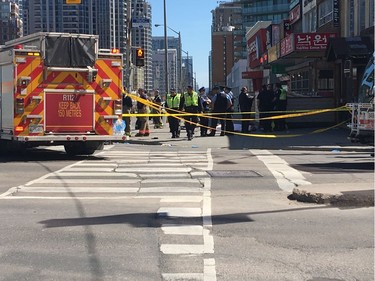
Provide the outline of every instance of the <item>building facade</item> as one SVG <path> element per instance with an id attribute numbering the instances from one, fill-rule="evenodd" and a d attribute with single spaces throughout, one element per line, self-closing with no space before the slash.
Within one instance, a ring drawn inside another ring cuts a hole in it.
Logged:
<path id="1" fill-rule="evenodd" d="M 135 67 L 135 72 L 144 72 L 144 85 L 141 87 L 150 92 L 153 88 L 153 84 L 152 77 L 153 79 L 152 68 L 152 22 L 151 5 L 145 0 L 132 0 L 132 12 L 131 16 L 133 23 L 136 21 L 144 21 L 148 23 L 140 27 L 133 25 L 131 29 L 131 45 L 133 48 L 133 56 L 135 56 L 135 48 L 143 48 L 145 56 L 145 65 L 139 69 L 139 67 Z"/>
<path id="2" fill-rule="evenodd" d="M 374 50 L 374 1 L 307 0 L 301 1 L 296 0 L 290 2 L 289 16 L 278 25 L 260 26 L 251 30 L 247 33 L 248 56 L 248 71 L 243 73 L 243 77 L 250 81 L 254 91 L 259 91 L 261 84 L 281 82 L 288 91 L 288 108 L 292 110 L 321 109 L 335 108 L 356 100 L 358 89 L 358 82 L 368 61 Z M 332 112 L 290 120 L 289 124 L 298 123 L 314 126 L 318 123 L 332 124 L 342 120 L 344 115 L 333 111 Z"/>
<path id="3" fill-rule="evenodd" d="M 162 97 L 165 98 L 170 89 L 166 89 L 166 82 L 165 78 L 166 73 L 165 56 L 165 49 L 159 49 L 153 52 L 153 74 L 154 88 L 160 91 Z M 167 63 L 168 69 L 169 87 L 178 90 L 178 70 L 177 72 L 178 66 L 178 53 L 176 49 L 168 49 L 168 65 Z"/>
<path id="4" fill-rule="evenodd" d="M 21 37 L 23 33 L 23 22 L 21 17 L 19 5 L 13 1 L 7 0 L 2 0 L 0 3 L 0 18 L 1 16 L 0 25 L 0 45 L 5 43 L 7 41 Z"/>

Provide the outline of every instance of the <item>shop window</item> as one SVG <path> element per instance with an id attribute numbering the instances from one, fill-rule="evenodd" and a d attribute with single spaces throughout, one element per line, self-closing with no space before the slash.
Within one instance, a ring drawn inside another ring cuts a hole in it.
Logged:
<path id="1" fill-rule="evenodd" d="M 319 71 L 318 86 L 318 90 L 332 90 L 334 89 L 334 85 L 333 72 L 332 70 L 321 70 Z"/>
<path id="2" fill-rule="evenodd" d="M 291 91 L 295 93 L 297 95 L 310 95 L 308 94 L 309 90 L 309 78 L 308 71 L 305 71 L 301 72 L 295 73 L 291 75 Z"/>

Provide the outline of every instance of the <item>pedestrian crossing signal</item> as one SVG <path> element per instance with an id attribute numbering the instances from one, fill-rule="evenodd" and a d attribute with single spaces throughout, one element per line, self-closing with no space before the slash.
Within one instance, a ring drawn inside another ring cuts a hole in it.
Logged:
<path id="1" fill-rule="evenodd" d="M 136 51 L 136 66 L 144 66 L 144 52 L 143 48 L 137 48 Z"/>

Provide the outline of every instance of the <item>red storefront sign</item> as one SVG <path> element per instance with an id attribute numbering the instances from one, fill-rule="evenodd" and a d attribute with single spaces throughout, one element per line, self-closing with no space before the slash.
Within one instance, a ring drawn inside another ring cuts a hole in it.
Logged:
<path id="1" fill-rule="evenodd" d="M 295 50 L 304 51 L 306 51 L 325 50 L 327 47 L 329 39 L 330 38 L 336 37 L 336 33 L 301 33 L 299 34 L 294 34 L 295 38 Z"/>
<path id="2" fill-rule="evenodd" d="M 281 43 L 280 44 L 280 54 L 281 56 L 285 56 L 285 55 L 289 54 L 294 51 L 294 34 L 290 34 L 292 35 L 285 37 L 287 38 L 282 39 Z"/>

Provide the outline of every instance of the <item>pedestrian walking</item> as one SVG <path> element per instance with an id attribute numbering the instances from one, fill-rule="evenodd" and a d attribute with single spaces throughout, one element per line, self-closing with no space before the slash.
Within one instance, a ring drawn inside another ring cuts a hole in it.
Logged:
<path id="1" fill-rule="evenodd" d="M 241 90 L 239 97 L 239 105 L 241 113 L 242 113 L 241 130 L 242 133 L 247 133 L 249 132 L 249 128 L 251 115 L 251 111 L 254 98 L 254 97 L 249 95 L 247 87 L 242 87 Z"/>
<path id="2" fill-rule="evenodd" d="M 199 90 L 199 98 L 202 110 L 202 113 L 205 114 L 209 113 L 210 109 L 210 105 L 211 101 L 207 95 L 206 93 L 206 89 L 203 87 L 202 86 Z M 200 136 L 203 137 L 207 136 L 207 134 L 209 123 L 209 118 L 205 116 L 201 116 L 199 121 L 200 127 Z"/>
<path id="3" fill-rule="evenodd" d="M 219 86 L 215 86 L 212 90 L 213 98 L 212 96 L 211 103 L 212 118 L 211 121 L 211 132 L 207 135 L 211 136 L 215 136 L 216 132 L 216 127 L 219 120 L 220 118 L 221 128 L 221 136 L 225 135 L 226 128 L 226 124 L 225 115 L 226 114 L 228 109 L 232 106 L 232 103 L 230 99 L 226 93 L 222 92 L 220 92 L 220 88 Z"/>
<path id="4" fill-rule="evenodd" d="M 266 118 L 272 116 L 272 112 L 274 108 L 274 102 L 275 98 L 274 93 L 272 90 L 272 86 L 270 85 L 263 85 L 262 88 L 257 97 L 258 103 L 258 108 L 260 116 L 261 119 Z M 260 125 L 266 133 L 267 132 L 272 131 L 272 122 L 269 118 L 265 120 L 260 120 Z"/>
<path id="5" fill-rule="evenodd" d="M 125 135 L 130 137 L 131 135 L 131 119 L 130 115 L 132 111 L 133 107 L 133 102 L 130 96 L 129 96 L 126 88 L 124 88 L 123 93 L 122 100 L 123 110 L 123 114 L 125 114 L 127 115 L 122 117 L 122 118 L 125 123 Z"/>
<path id="6" fill-rule="evenodd" d="M 194 136 L 194 134 L 195 128 L 198 122 L 198 118 L 197 114 L 202 112 L 201 104 L 199 102 L 199 97 L 197 92 L 193 91 L 193 87 L 192 86 L 188 86 L 186 91 L 181 98 L 180 106 L 180 110 L 184 110 L 187 113 L 191 113 L 191 115 L 184 116 L 185 122 L 185 126 L 188 140 L 192 140 Z"/>
<path id="7" fill-rule="evenodd" d="M 144 89 L 140 88 L 138 90 L 139 98 L 142 99 L 137 101 L 137 109 L 139 114 L 148 114 L 149 112 L 149 108 L 146 102 L 150 100 L 149 99 Z M 149 136 L 150 134 L 149 124 L 149 120 L 148 116 L 139 116 L 139 131 L 135 136 L 139 137 L 140 136 Z M 144 100 L 144 102 L 142 101 L 141 100 Z"/>
<path id="8" fill-rule="evenodd" d="M 153 100 L 152 100 L 154 104 L 153 106 L 157 108 L 153 108 L 153 113 L 155 114 L 159 114 L 158 116 L 153 116 L 153 120 L 154 126 L 155 129 L 162 128 L 163 128 L 163 124 L 160 116 L 161 112 L 161 110 L 162 100 L 158 90 L 154 90 L 154 96 Z"/>
<path id="9" fill-rule="evenodd" d="M 172 114 L 172 115 L 168 115 L 167 118 L 169 125 L 170 131 L 172 135 L 172 138 L 178 138 L 180 135 L 180 121 L 178 118 L 174 117 L 173 114 L 177 114 L 180 106 L 181 96 L 182 95 L 178 93 L 177 94 L 175 89 L 170 89 L 170 91 L 167 95 L 165 106 L 167 113 Z"/>
<path id="10" fill-rule="evenodd" d="M 278 111 L 278 115 L 286 114 L 283 112 L 286 111 L 287 107 L 287 91 L 283 88 L 282 87 L 280 83 L 276 83 L 275 100 L 275 110 Z M 275 128 L 273 128 L 277 131 L 282 131 L 286 129 L 286 123 L 285 118 L 281 118 L 283 119 L 275 119 Z"/>

